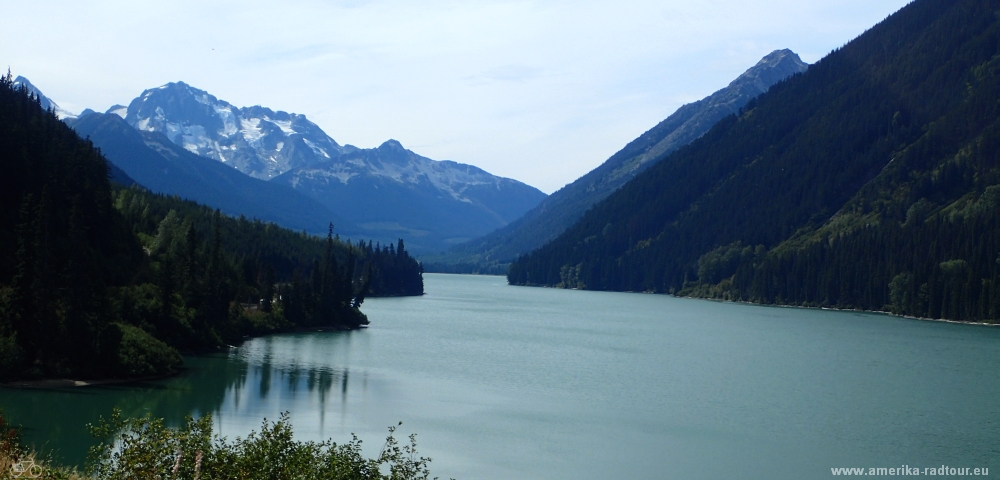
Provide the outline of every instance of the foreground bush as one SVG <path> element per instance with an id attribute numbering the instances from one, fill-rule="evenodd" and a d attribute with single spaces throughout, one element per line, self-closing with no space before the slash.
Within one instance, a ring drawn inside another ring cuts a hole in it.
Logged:
<path id="1" fill-rule="evenodd" d="M 430 458 L 417 457 L 415 435 L 410 436 L 408 445 L 399 445 L 394 436 L 395 427 L 391 427 L 383 449 L 376 459 L 365 458 L 361 452 L 361 441 L 355 436 L 346 444 L 294 440 L 287 412 L 276 422 L 264 421 L 260 431 L 232 441 L 212 435 L 212 420 L 209 415 L 197 420 L 189 417 L 184 426 L 176 429 L 166 427 L 163 420 L 149 417 L 122 420 L 117 409 L 108 420 L 103 419 L 90 431 L 103 441 L 91 448 L 90 475 L 107 480 L 147 478 L 170 479 L 385 479 L 397 480 L 428 479 Z"/>

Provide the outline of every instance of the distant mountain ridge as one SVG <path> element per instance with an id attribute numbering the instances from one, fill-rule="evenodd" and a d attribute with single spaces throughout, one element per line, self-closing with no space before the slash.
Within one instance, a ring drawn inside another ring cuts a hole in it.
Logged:
<path id="1" fill-rule="evenodd" d="M 231 216 L 243 216 L 274 222 L 288 228 L 318 234 L 326 230 L 328 222 L 335 222 L 339 232 L 354 233 L 357 229 L 343 218 L 318 202 L 285 186 L 250 177 L 221 163 L 199 156 L 173 143 L 161 133 L 135 130 L 118 115 L 91 112 L 67 123 L 82 136 L 86 137 L 97 146 L 114 167 L 118 167 L 138 183 L 156 193 L 175 195 L 216 208 Z"/>
<path id="2" fill-rule="evenodd" d="M 142 154 L 151 164 L 174 163 L 174 178 L 165 178 L 157 169 L 135 163 L 134 159 L 111 158 L 112 162 L 131 162 L 128 168 L 143 170 L 136 180 L 162 193 L 181 195 L 232 212 L 237 198 L 244 198 L 248 209 L 268 213 L 261 217 L 295 229 L 303 228 L 318 234 L 307 225 L 326 222 L 331 216 L 339 218 L 339 234 L 389 243 L 404 238 L 409 249 L 416 254 L 442 251 L 452 245 L 483 235 L 514 220 L 546 197 L 541 191 L 517 181 L 495 176 L 473 166 L 450 161 L 431 160 L 406 149 L 393 139 L 374 149 L 362 149 L 349 145 L 341 145 L 303 115 L 272 110 L 261 106 L 239 108 L 206 92 L 180 81 L 145 90 L 127 106 L 115 105 L 102 115 L 120 117 L 127 125 L 143 133 L 144 142 L 159 153 L 160 158 Z M 236 172 L 273 183 L 295 194 L 286 198 L 270 187 L 259 190 L 268 201 L 255 201 L 245 184 L 216 169 L 200 166 L 191 171 L 196 162 L 154 138 L 154 133 L 188 153 L 209 159 Z M 283 213 L 275 212 L 279 205 L 300 202 L 303 194 L 314 201 L 311 207 Z M 178 181 L 181 171 L 193 175 L 188 183 Z M 90 108 L 80 115 L 83 119 L 95 114 Z M 308 222 L 306 217 L 316 212 L 318 221 Z M 100 142 L 113 141 L 110 137 L 101 137 Z M 204 167 L 215 173 L 205 175 Z M 113 151 L 107 143 L 101 147 Z"/>
<path id="3" fill-rule="evenodd" d="M 406 149 L 396 140 L 388 140 L 376 149 L 360 149 L 342 155 L 338 158 L 295 169 L 275 178 L 273 182 L 288 185 L 339 211 L 350 212 L 349 218 L 358 223 L 363 232 L 389 231 L 407 235 L 413 244 L 424 247 L 424 251 L 434 251 L 430 246 L 453 244 L 473 238 L 472 232 L 487 232 L 517 218 L 544 198 L 544 194 L 534 188 L 517 181 L 492 175 L 474 166 L 450 161 L 434 161 Z M 373 198 L 382 200 L 374 203 Z"/>
<path id="4" fill-rule="evenodd" d="M 724 117 L 737 113 L 749 101 L 769 89 L 772 85 L 795 74 L 804 72 L 808 67 L 793 51 L 786 49 L 773 51 L 733 81 L 726 87 L 699 101 L 682 106 L 667 118 L 631 142 L 597 168 L 554 193 L 520 218 L 483 237 L 453 247 L 447 255 L 440 257 L 443 263 L 466 263 L 488 271 L 493 265 L 502 270 L 504 264 L 543 245 L 557 236 L 582 216 L 587 209 L 605 198 L 665 155 L 697 139 Z"/>

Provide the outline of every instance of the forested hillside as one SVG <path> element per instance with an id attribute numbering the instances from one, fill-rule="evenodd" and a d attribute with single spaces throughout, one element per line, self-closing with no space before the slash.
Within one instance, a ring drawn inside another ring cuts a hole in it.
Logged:
<path id="1" fill-rule="evenodd" d="M 425 265 L 434 270 L 492 273 L 506 273 L 510 261 L 551 241 L 581 218 L 586 211 L 666 155 L 693 141 L 705 133 L 720 120 L 739 111 L 746 103 L 788 76 L 805 71 L 808 67 L 793 51 L 785 49 L 773 51 L 725 87 L 698 101 L 684 105 L 658 124 L 630 142 L 595 169 L 555 192 L 515 221 L 484 236 L 452 247 L 448 253 L 435 257 L 425 256 Z"/>
<path id="2" fill-rule="evenodd" d="M 421 268 L 400 243 L 384 247 L 340 242 L 331 231 L 326 240 L 299 234 L 257 221 L 224 217 L 218 212 L 170 197 L 153 195 L 137 187 L 112 187 L 107 162 L 90 143 L 80 138 L 24 88 L 15 87 L 9 73 L 0 79 L 0 165 L 5 173 L 0 180 L 0 379 L 59 377 L 131 377 L 164 373 L 180 364 L 178 352 L 207 349 L 238 342 L 243 336 L 304 327 L 354 328 L 369 323 L 359 309 L 366 295 L 418 295 L 422 293 Z"/>
<path id="3" fill-rule="evenodd" d="M 515 262 L 507 277 L 514 284 L 678 293 L 757 302 L 882 310 L 924 317 L 993 321 L 1000 315 L 1000 295 L 997 273 L 1000 250 L 1000 102 L 1000 23 L 995 2 L 980 0 L 917 0 L 797 76 L 776 86 L 692 144 L 651 168 L 600 204 L 557 240 Z"/>

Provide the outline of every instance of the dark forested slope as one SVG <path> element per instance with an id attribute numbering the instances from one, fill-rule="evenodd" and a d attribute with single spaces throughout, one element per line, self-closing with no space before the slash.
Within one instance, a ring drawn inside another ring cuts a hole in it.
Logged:
<path id="1" fill-rule="evenodd" d="M 144 262 L 142 248 L 112 204 L 112 192 L 106 164 L 99 154 L 50 112 L 42 109 L 39 98 L 31 95 L 26 87 L 15 88 L 9 73 L 0 79 L 0 163 L 4 172 L 0 181 L 0 377 L 11 376 L 30 368 L 56 373 L 72 370 L 91 372 L 115 367 L 121 332 L 106 321 L 113 307 L 106 286 L 128 283 Z M 136 343 L 149 344 L 143 336 Z"/>
<path id="2" fill-rule="evenodd" d="M 764 92 L 774 84 L 792 75 L 806 70 L 807 66 L 793 51 L 785 49 L 773 51 L 725 87 L 700 100 L 683 106 L 664 120 L 632 141 L 595 169 L 554 193 L 516 220 L 484 236 L 451 248 L 448 254 L 428 258 L 432 265 L 443 270 L 462 269 L 455 264 L 468 264 L 473 270 L 493 272 L 501 269 L 505 272 L 508 264 L 519 255 L 529 252 L 552 240 L 582 217 L 584 212 L 666 155 L 698 138 L 724 117 L 736 113 L 749 101 Z"/>
<path id="3" fill-rule="evenodd" d="M 509 271 L 510 283 L 602 289 L 676 292 L 762 302 L 892 310 L 912 315 L 970 320 L 997 318 L 998 211 L 997 206 L 998 161 L 1000 29 L 996 2 L 917 0 L 797 76 L 776 86 L 697 141 L 645 172 L 601 203 L 558 239 L 516 262 Z"/>
<path id="4" fill-rule="evenodd" d="M 10 74 L 0 79 L 0 185 L 0 380 L 49 377 L 132 377 L 164 373 L 181 362 L 177 351 L 207 349 L 239 341 L 243 336 L 300 327 L 357 327 L 368 322 L 359 309 L 366 295 L 418 295 L 422 293 L 421 267 L 405 250 L 402 243 L 385 247 L 341 242 L 330 233 L 325 241 L 257 221 L 230 218 L 210 209 L 174 197 L 156 196 L 136 186 L 112 188 L 107 162 L 89 141 L 82 140 L 24 87 L 15 87 Z"/>

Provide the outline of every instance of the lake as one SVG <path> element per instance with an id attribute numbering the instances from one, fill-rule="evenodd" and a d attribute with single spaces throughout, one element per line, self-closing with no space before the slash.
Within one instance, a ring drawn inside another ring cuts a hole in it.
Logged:
<path id="1" fill-rule="evenodd" d="M 90 440 L 83 426 L 119 406 L 128 416 L 151 412 L 176 425 L 187 415 L 213 414 L 220 435 L 241 436 L 288 410 L 298 439 L 348 441 L 353 431 L 364 441 L 366 453 L 376 455 L 390 426 L 402 421 L 397 438 L 416 432 L 420 454 L 432 457 L 431 476 L 477 479 L 737 478 L 786 479 L 829 478 L 833 467 L 987 467 L 1000 473 L 1000 376 L 994 363 L 1000 356 L 1000 329 L 898 318 L 885 315 L 746 305 L 642 294 L 579 291 L 507 286 L 503 277 L 426 274 L 424 297 L 367 299 L 362 308 L 373 324 L 362 331 L 284 334 L 254 339 L 227 353 L 185 359 L 189 371 L 171 379 L 132 385 L 57 389 L 0 389 L 0 409 L 25 427 L 25 437 L 66 462 L 81 463 Z"/>

